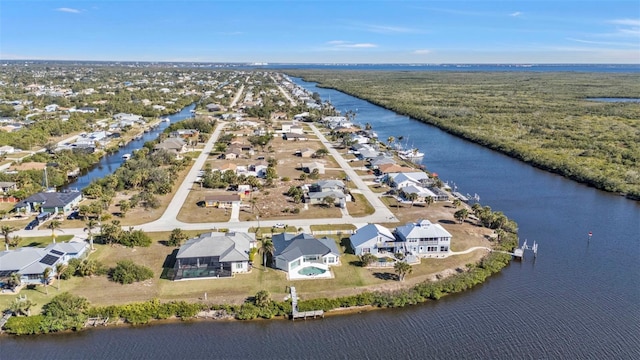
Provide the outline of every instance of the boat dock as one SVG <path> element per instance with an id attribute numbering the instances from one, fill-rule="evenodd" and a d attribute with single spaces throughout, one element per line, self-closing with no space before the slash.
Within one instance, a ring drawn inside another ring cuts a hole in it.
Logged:
<path id="1" fill-rule="evenodd" d="M 324 310 L 303 311 L 303 312 L 298 311 L 298 306 L 297 301 L 298 301 L 295 287 L 290 287 L 291 296 L 292 302 L 292 313 L 291 318 L 294 322 L 297 319 L 317 318 L 319 317 L 324 318 Z"/>
<path id="2" fill-rule="evenodd" d="M 101 318 L 97 317 L 99 318 L 88 318 L 85 324 L 85 327 L 93 326 L 94 327 L 99 325 L 106 326 L 108 322 L 109 318 Z"/>
<path id="3" fill-rule="evenodd" d="M 527 244 L 527 240 L 525 240 L 522 246 L 519 248 L 514 249 L 513 253 L 510 253 L 516 258 L 523 259 L 525 250 L 529 250 L 533 251 L 535 259 L 537 256 L 538 244 L 534 241 L 532 246 L 528 246 Z"/>

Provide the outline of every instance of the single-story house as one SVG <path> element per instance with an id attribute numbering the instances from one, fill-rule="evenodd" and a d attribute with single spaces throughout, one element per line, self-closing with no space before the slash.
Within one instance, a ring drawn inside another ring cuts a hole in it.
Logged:
<path id="1" fill-rule="evenodd" d="M 13 190 L 17 190 L 17 183 L 13 182 L 0 182 L 0 194 L 5 194 Z"/>
<path id="2" fill-rule="evenodd" d="M 230 232 L 226 233 L 208 232 L 189 240 L 179 248 L 173 270 L 173 280 L 228 277 L 232 276 L 237 273 L 245 273 L 251 271 L 251 265 L 249 261 L 249 253 L 251 249 L 256 247 L 256 242 L 253 234 L 241 232 Z"/>
<path id="3" fill-rule="evenodd" d="M 295 133 L 291 132 L 287 132 L 289 133 L 283 133 L 283 138 L 284 140 L 293 141 L 304 141 L 308 140 L 308 137 L 304 134 Z"/>
<path id="4" fill-rule="evenodd" d="M 377 224 L 368 224 L 356 230 L 356 233 L 350 236 L 350 241 L 351 247 L 354 251 L 355 255 L 359 256 L 367 253 L 376 254 L 388 251 L 393 251 L 395 248 L 395 243 L 396 239 L 393 234 L 389 229 Z"/>
<path id="5" fill-rule="evenodd" d="M 297 155 L 304 158 L 311 158 L 315 154 L 315 150 L 310 148 L 304 148 L 297 151 L 296 152 Z"/>
<path id="6" fill-rule="evenodd" d="M 154 146 L 154 151 L 161 150 L 166 150 L 173 153 L 177 155 L 186 151 L 186 145 L 185 141 L 180 138 L 168 138 L 163 141 L 159 143 Z"/>
<path id="7" fill-rule="evenodd" d="M 324 265 L 325 270 L 330 266 L 339 264 L 339 250 L 334 240 L 326 237 L 318 239 L 309 234 L 304 233 L 300 234 L 281 233 L 273 236 L 272 239 L 275 250 L 273 257 L 273 264 L 276 268 L 287 272 L 288 273 L 296 272 L 305 267 L 311 265 L 317 266 Z"/>
<path id="8" fill-rule="evenodd" d="M 13 250 L 7 250 L 0 252 L 0 280 L 8 277 L 15 273 L 20 274 L 20 279 L 22 284 L 42 284 L 46 281 L 43 277 L 43 273 L 46 268 L 51 268 L 51 272 L 47 281 L 54 278 L 56 275 L 55 268 L 58 263 L 67 264 L 72 258 L 82 258 L 87 254 L 88 244 L 85 242 L 69 242 L 67 243 L 54 243 L 47 246 L 46 248 L 24 247 Z"/>
<path id="9" fill-rule="evenodd" d="M 241 199 L 240 195 L 236 194 L 231 195 L 225 194 L 219 194 L 215 195 L 209 195 L 204 198 L 205 203 L 205 207 L 228 208 L 232 207 L 235 204 L 239 205 L 241 203 Z"/>
<path id="10" fill-rule="evenodd" d="M 383 154 L 370 159 L 369 162 L 371 168 L 376 169 L 381 165 L 386 164 L 395 164 L 396 162 L 393 158 L 384 154 Z"/>
<path id="11" fill-rule="evenodd" d="M 392 187 L 399 189 L 412 185 L 422 186 L 422 181 L 428 180 L 429 176 L 424 172 L 410 172 L 406 173 L 388 173 L 386 176 L 385 181 Z"/>
<path id="12" fill-rule="evenodd" d="M 334 204 L 344 204 L 347 200 L 346 195 L 341 191 L 333 191 L 329 190 L 331 191 L 309 192 L 305 198 L 305 202 L 311 204 L 323 204 L 325 197 L 334 197 Z"/>
<path id="13" fill-rule="evenodd" d="M 4 146 L 0 146 L 0 155 L 12 154 L 15 152 L 15 148 L 12 146 L 6 145 Z"/>
<path id="14" fill-rule="evenodd" d="M 303 163 L 301 164 L 301 168 L 305 171 L 309 173 L 311 173 L 316 169 L 318 170 L 318 174 L 325 174 L 325 170 L 324 163 L 323 163 L 315 161 L 313 162 L 307 163 Z"/>
<path id="15" fill-rule="evenodd" d="M 402 166 L 394 163 L 388 163 L 390 164 L 385 164 L 379 165 L 377 169 L 378 169 L 379 174 L 383 175 L 391 173 L 398 173 L 415 172 L 414 168 Z"/>
<path id="16" fill-rule="evenodd" d="M 227 171 L 232 171 L 235 173 L 237 170 L 238 166 L 234 163 L 229 162 L 229 163 L 222 164 L 218 170 L 219 171 L 223 173 Z"/>
<path id="17" fill-rule="evenodd" d="M 344 192 L 345 188 L 344 182 L 340 180 L 321 180 L 311 185 L 309 191 L 312 192 L 333 191 L 337 191 Z"/>
<path id="18" fill-rule="evenodd" d="M 206 107 L 207 111 L 210 112 L 224 111 L 222 106 L 221 105 L 210 103 L 212 104 L 207 104 Z"/>
<path id="19" fill-rule="evenodd" d="M 34 194 L 15 205 L 15 210 L 18 211 L 23 211 L 29 214 L 39 208 L 39 212 L 44 213 L 50 213 L 54 214 L 59 213 L 67 214 L 75 207 L 79 204 L 82 199 L 82 193 L 78 191 L 72 191 L 68 192 L 42 192 Z"/>
<path id="20" fill-rule="evenodd" d="M 241 158 L 243 154 L 241 151 L 234 149 L 229 149 L 231 150 L 227 150 L 223 156 L 224 156 L 224 159 L 232 160 L 236 159 Z"/>

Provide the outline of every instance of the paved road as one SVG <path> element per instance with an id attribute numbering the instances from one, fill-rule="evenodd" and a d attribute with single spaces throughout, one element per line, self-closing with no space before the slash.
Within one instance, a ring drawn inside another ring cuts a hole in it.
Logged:
<path id="1" fill-rule="evenodd" d="M 157 220 L 134 227 L 148 232 L 169 231 L 178 228 L 185 230 L 205 230 L 225 228 L 236 231 L 246 231 L 251 227 L 261 226 L 266 227 L 271 227 L 283 220 L 261 220 L 241 222 L 234 218 L 231 222 L 187 223 L 177 220 L 177 216 L 187 196 L 197 177 L 198 171 L 203 168 L 206 160 L 220 134 L 227 123 L 220 122 L 182 183 L 179 187 L 163 215 Z M 373 214 L 368 216 L 355 218 L 349 215 L 338 218 L 308 219 L 294 219 L 286 221 L 286 225 L 302 229 L 308 232 L 311 225 L 338 224 L 353 224 L 359 227 L 369 223 L 378 223 L 397 222 L 398 220 L 379 198 L 377 194 L 373 192 L 342 156 L 331 145 L 324 135 L 313 124 L 309 124 L 312 130 L 328 150 L 358 189 L 354 193 L 362 193 L 375 210 Z M 45 236 L 50 235 L 50 230 L 41 230 L 19 231 L 15 234 L 22 236 Z M 64 234 L 71 234 L 86 238 L 86 233 L 79 229 L 64 229 Z M 229 108 L 234 107 L 239 100 L 244 88 L 244 84 L 238 91 Z M 282 93 L 288 94 L 281 88 Z"/>

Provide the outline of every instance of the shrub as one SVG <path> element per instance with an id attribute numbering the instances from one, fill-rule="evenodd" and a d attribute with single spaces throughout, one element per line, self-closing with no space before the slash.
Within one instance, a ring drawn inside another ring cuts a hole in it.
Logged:
<path id="1" fill-rule="evenodd" d="M 130 284 L 134 282 L 138 282 L 152 278 L 154 274 L 152 270 L 146 267 L 136 264 L 130 260 L 123 260 L 118 262 L 116 266 L 112 271 L 111 277 L 113 281 L 118 282 L 122 284 Z"/>

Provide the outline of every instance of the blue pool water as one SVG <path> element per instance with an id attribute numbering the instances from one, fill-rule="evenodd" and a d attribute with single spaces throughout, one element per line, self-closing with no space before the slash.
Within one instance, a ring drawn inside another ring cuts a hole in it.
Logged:
<path id="1" fill-rule="evenodd" d="M 310 276 L 323 274 L 327 271 L 313 266 L 308 266 L 299 270 L 298 273 L 301 275 Z"/>

